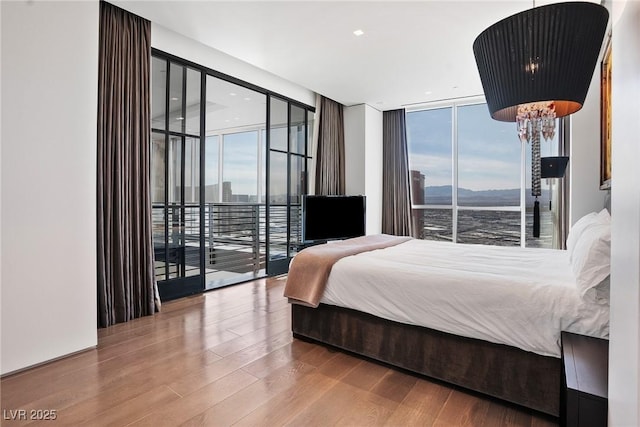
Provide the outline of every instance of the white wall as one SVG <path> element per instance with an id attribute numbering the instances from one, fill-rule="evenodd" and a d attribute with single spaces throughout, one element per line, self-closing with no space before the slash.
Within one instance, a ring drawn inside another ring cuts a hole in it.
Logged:
<path id="1" fill-rule="evenodd" d="M 383 147 L 382 143 L 383 127 L 383 113 L 368 105 L 365 105 L 365 125 L 366 147 L 364 155 L 365 168 L 365 193 L 367 197 L 367 234 L 378 234 L 382 232 L 382 192 L 383 182 L 382 178 L 383 160 Z"/>
<path id="2" fill-rule="evenodd" d="M 98 2 L 21 2 L 0 2 L 2 25 L 2 102 L 1 255 L 2 261 L 1 282 L 2 300 L 1 337 L 2 347 L 0 372 L 4 374 L 96 345 L 96 140 L 98 49 Z"/>
<path id="3" fill-rule="evenodd" d="M 315 106 L 315 93 L 309 90 L 229 55 L 172 31 L 160 25 L 152 23 L 152 46 L 160 50 L 247 82 L 311 106 Z"/>
<path id="4" fill-rule="evenodd" d="M 597 64 L 583 108 L 571 116 L 570 181 L 571 188 L 570 195 L 570 224 L 574 224 L 579 219 L 586 214 L 603 209 L 607 192 L 599 189 L 600 183 L 600 101 L 600 76 L 599 65 Z"/>
<path id="5" fill-rule="evenodd" d="M 625 7 L 617 23 L 613 26 L 612 55 L 612 189 L 611 193 L 612 213 L 612 247 L 609 373 L 609 426 L 616 427 L 640 425 L 640 247 L 640 50 L 640 2 L 632 1 L 622 2 L 614 1 L 614 18 Z"/>
<path id="6" fill-rule="evenodd" d="M 360 104 L 344 108 L 345 146 L 345 166 L 346 194 L 351 195 L 365 194 L 367 199 L 366 234 L 381 234 L 382 212 L 382 113 L 367 104 Z"/>
<path id="7" fill-rule="evenodd" d="M 345 155 L 345 191 L 347 195 L 364 195 L 366 190 L 365 173 L 365 153 L 366 127 L 365 104 L 361 104 L 344 108 Z"/>

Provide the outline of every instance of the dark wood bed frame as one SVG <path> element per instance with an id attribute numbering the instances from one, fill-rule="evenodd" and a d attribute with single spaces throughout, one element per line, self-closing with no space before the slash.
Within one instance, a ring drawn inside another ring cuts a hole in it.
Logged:
<path id="1" fill-rule="evenodd" d="M 322 304 L 316 309 L 292 303 L 292 329 L 294 337 L 323 343 L 401 368 L 516 404 L 557 417 L 559 413 L 561 380 L 561 359 L 539 355 L 506 345 L 496 344 L 481 340 L 462 337 L 426 328 L 390 321 L 354 310 Z"/>

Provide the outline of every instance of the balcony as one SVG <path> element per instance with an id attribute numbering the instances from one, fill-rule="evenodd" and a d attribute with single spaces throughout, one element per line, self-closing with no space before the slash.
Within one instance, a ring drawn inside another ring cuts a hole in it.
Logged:
<path id="1" fill-rule="evenodd" d="M 204 251 L 204 262 L 202 272 L 205 276 L 205 289 L 211 289 L 260 277 L 265 275 L 267 250 L 266 235 L 266 204 L 236 203 L 206 203 L 204 207 L 204 224 L 200 224 L 200 204 L 170 205 L 153 205 L 153 236 L 155 259 L 155 273 L 157 281 L 201 275 L 201 244 Z M 275 259 L 287 257 L 287 223 L 286 206 L 271 206 L 269 230 L 270 236 L 270 258 Z M 291 231 L 290 241 L 300 241 L 300 205 L 293 205 L 291 213 Z M 201 233 L 205 236 L 201 242 Z M 165 226 L 165 214 L 167 219 Z"/>

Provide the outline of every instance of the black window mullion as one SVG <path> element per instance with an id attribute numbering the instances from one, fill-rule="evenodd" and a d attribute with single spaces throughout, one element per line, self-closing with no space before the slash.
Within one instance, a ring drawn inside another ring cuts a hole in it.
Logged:
<path id="1" fill-rule="evenodd" d="M 287 102 L 287 126 L 286 130 L 287 140 L 287 177 L 286 214 L 287 223 L 286 232 L 286 251 L 287 257 L 291 257 L 290 236 L 291 238 L 291 104 Z"/>
<path id="2" fill-rule="evenodd" d="M 175 136 L 180 137 L 184 135 L 185 136 L 196 139 L 199 138 L 199 135 L 195 134 L 183 133 L 175 131 L 168 131 L 168 132 L 164 130 L 153 128 L 152 127 L 152 132 L 159 132 L 166 133 L 171 136 Z"/>
<path id="3" fill-rule="evenodd" d="M 186 156 L 186 138 L 184 134 L 186 130 L 186 106 L 187 84 L 187 71 L 186 67 L 183 67 L 182 74 L 182 81 L 181 96 L 182 100 L 181 107 L 181 113 L 180 117 L 182 118 L 180 127 L 182 134 L 180 141 L 181 152 L 180 171 L 180 218 L 179 220 L 182 258 L 181 257 L 180 276 L 183 277 L 186 275 L 186 220 L 185 197 L 185 190 Z"/>
<path id="4" fill-rule="evenodd" d="M 203 290 L 205 287 L 205 262 L 206 258 L 205 249 L 205 205 L 206 201 L 205 196 L 205 153 L 206 111 L 206 74 L 201 72 L 200 110 L 200 123 L 199 166 L 199 216 L 200 220 L 199 224 L 200 238 L 200 264 L 201 286 Z"/>
<path id="5" fill-rule="evenodd" d="M 269 263 L 270 255 L 270 208 L 271 204 L 270 199 L 270 174 L 271 142 L 271 122 L 270 118 L 271 106 L 271 97 L 268 92 L 266 95 L 266 124 L 265 141 L 266 147 L 265 154 L 266 152 L 265 166 L 266 170 L 265 175 L 265 245 L 266 251 L 265 255 L 267 264 Z"/>
<path id="6" fill-rule="evenodd" d="M 170 65 L 168 61 L 166 61 L 165 102 L 165 129 L 163 130 L 164 138 L 164 161 L 165 165 L 164 170 L 164 234 L 165 245 L 164 250 L 165 280 L 169 279 L 170 270 L 169 263 L 169 209 L 168 205 L 169 201 L 169 189 L 168 185 L 169 179 L 169 148 L 170 148 L 168 131 L 169 127 L 170 100 Z"/>
<path id="7" fill-rule="evenodd" d="M 178 223 L 180 227 L 180 244 L 182 247 L 183 255 L 182 264 L 180 269 L 183 277 L 185 276 L 186 268 L 186 257 L 187 235 L 187 222 L 185 205 L 184 194 L 185 176 L 187 160 L 186 151 L 186 138 L 183 136 L 180 140 L 180 183 L 180 220 Z"/>

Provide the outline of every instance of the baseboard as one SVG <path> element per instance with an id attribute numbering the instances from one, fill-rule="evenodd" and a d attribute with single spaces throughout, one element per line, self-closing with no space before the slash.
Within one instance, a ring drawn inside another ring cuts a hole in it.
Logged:
<path id="1" fill-rule="evenodd" d="M 4 379 L 13 376 L 18 375 L 27 371 L 44 366 L 57 361 L 73 357 L 85 352 L 97 349 L 97 344 L 77 351 L 51 359 L 35 364 L 22 368 L 5 373 L 0 375 L 0 379 Z"/>

